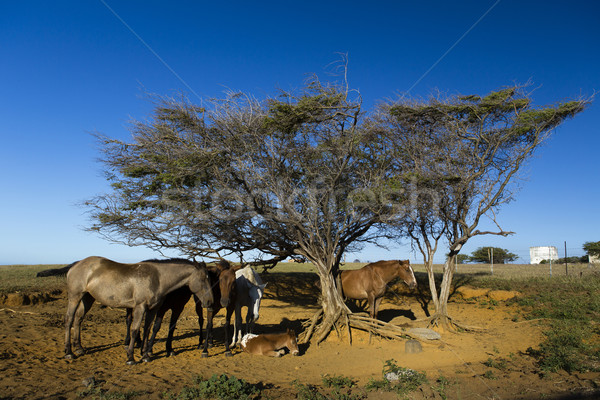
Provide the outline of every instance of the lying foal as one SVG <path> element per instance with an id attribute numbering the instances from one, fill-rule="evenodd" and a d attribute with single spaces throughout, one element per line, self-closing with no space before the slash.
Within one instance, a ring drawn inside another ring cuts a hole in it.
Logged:
<path id="1" fill-rule="evenodd" d="M 275 357 L 281 357 L 285 352 L 283 349 L 285 347 L 295 356 L 299 355 L 299 351 L 295 331 L 288 329 L 286 333 L 272 334 L 260 334 L 262 335 L 247 334 L 242 338 L 241 345 L 242 349 L 250 354 L 265 355 Z"/>

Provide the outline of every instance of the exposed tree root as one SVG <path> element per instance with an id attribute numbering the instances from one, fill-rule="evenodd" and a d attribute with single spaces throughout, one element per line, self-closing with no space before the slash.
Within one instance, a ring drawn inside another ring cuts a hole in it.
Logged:
<path id="1" fill-rule="evenodd" d="M 352 345 L 352 336 L 351 332 L 352 328 L 362 330 L 381 337 L 398 340 L 415 339 L 425 343 L 439 342 L 439 340 L 428 340 L 410 333 L 398 326 L 393 324 L 371 318 L 366 314 L 362 315 L 357 313 L 345 313 L 341 311 L 336 317 L 325 318 L 319 325 L 323 315 L 323 310 L 319 310 L 308 320 L 304 322 L 303 326 L 306 329 L 298 337 L 300 343 L 308 343 L 314 335 L 317 337 L 316 343 L 318 344 L 323 341 L 334 327 L 338 324 L 342 324 L 347 327 L 349 341 Z"/>
<path id="2" fill-rule="evenodd" d="M 304 322 L 302 326 L 306 329 L 298 336 L 299 343 L 308 343 L 312 336 L 315 328 L 323 313 L 323 309 L 319 309 L 311 318 L 311 319 Z"/>

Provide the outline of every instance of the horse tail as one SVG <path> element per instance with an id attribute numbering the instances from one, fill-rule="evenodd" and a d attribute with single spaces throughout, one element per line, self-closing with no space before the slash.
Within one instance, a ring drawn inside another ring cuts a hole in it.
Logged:
<path id="1" fill-rule="evenodd" d="M 42 271 L 38 272 L 35 277 L 39 277 L 60 276 L 66 276 L 67 272 L 71 269 L 71 267 L 80 261 L 76 261 L 62 268 L 54 269 L 49 269 Z"/>

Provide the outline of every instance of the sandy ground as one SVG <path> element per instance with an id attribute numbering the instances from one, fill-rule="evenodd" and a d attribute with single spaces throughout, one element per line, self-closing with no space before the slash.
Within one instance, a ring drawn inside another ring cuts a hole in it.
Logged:
<path id="1" fill-rule="evenodd" d="M 280 358 L 253 356 L 234 349 L 234 357 L 225 358 L 221 324 L 224 319 L 222 311 L 215 320 L 217 345 L 210 350 L 209 358 L 201 358 L 197 345 L 197 318 L 189 303 L 178 324 L 174 345 L 178 355 L 166 358 L 164 349 L 165 325 L 161 331 L 155 347 L 155 360 L 127 367 L 125 350 L 121 344 L 125 330 L 124 311 L 94 306 L 85 320 L 82 341 L 88 353 L 72 361 L 63 359 L 64 345 L 63 315 L 66 307 L 66 297 L 63 293 L 52 295 L 50 301 L 34 305 L 18 306 L 0 305 L 0 399 L 22 398 L 43 399 L 74 398 L 85 389 L 83 381 L 92 377 L 105 389 L 123 392 L 136 391 L 141 393 L 141 398 L 158 398 L 166 391 L 177 392 L 184 386 L 192 384 L 194 377 L 223 373 L 264 385 L 263 398 L 295 398 L 297 391 L 292 384 L 295 379 L 306 384 L 320 385 L 324 374 L 353 378 L 362 388 L 371 378 L 380 379 L 385 360 L 394 359 L 398 365 L 425 372 L 429 382 L 408 397 L 419 399 L 519 399 L 600 397 L 600 393 L 594 391 L 600 383 L 600 373 L 559 373 L 544 377 L 540 376 L 533 359 L 525 353 L 529 347 L 536 348 L 542 339 L 543 321 L 525 321 L 519 317 L 518 307 L 499 301 L 491 305 L 487 297 L 468 300 L 454 299 L 449 306 L 451 316 L 466 324 L 483 328 L 481 332 L 452 333 L 442 332 L 442 340 L 434 344 L 424 344 L 420 354 L 407 354 L 404 350 L 405 342 L 374 338 L 369 345 L 368 334 L 354 330 L 352 346 L 334 333 L 321 345 L 301 346 L 301 356 L 295 357 L 288 354 Z M 261 306 L 261 315 L 256 328 L 258 333 L 283 331 L 288 327 L 301 330 L 301 322 L 309 318 L 317 308 L 316 298 L 308 292 L 270 277 L 271 283 Z M 417 320 L 425 317 L 422 305 L 415 297 L 392 295 L 382 303 L 380 319 L 404 326 L 424 327 L 424 323 Z M 365 393 L 368 398 L 396 398 L 389 394 Z M 437 379 L 444 376 L 448 383 L 442 391 Z M 490 360 L 502 368 L 486 365 Z"/>

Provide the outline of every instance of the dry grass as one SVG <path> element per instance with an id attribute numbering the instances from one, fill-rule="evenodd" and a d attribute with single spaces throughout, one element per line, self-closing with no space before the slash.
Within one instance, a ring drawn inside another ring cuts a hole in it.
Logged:
<path id="1" fill-rule="evenodd" d="M 38 292 L 49 292 L 58 289 L 63 289 L 65 286 L 65 277 L 56 277 L 36 278 L 36 274 L 41 271 L 52 268 L 59 268 L 66 265 L 9 265 L 7 266 L 0 266 L 0 294 L 19 292 L 27 293 Z"/>

